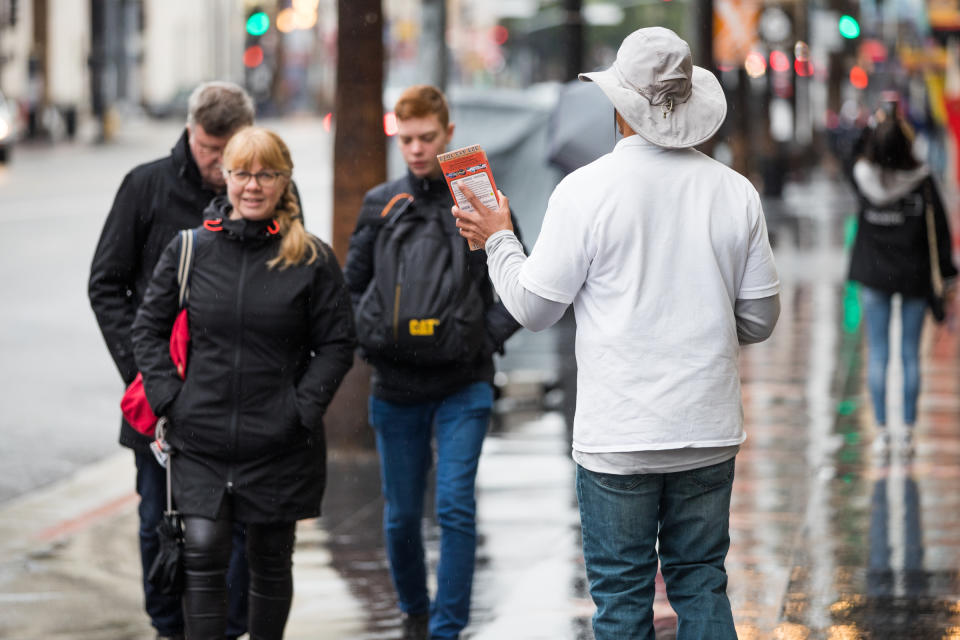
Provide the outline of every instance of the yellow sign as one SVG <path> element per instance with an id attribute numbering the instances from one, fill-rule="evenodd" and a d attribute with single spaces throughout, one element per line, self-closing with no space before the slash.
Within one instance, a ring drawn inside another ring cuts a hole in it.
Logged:
<path id="1" fill-rule="evenodd" d="M 409 322 L 409 333 L 413 336 L 430 336 L 434 335 L 436 325 L 439 324 L 439 320 L 435 318 L 429 318 L 427 319 L 411 319 Z"/>

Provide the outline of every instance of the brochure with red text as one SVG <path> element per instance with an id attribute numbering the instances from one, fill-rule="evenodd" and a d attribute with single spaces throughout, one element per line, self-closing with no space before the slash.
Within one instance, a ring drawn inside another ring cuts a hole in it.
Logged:
<path id="1" fill-rule="evenodd" d="M 457 206 L 464 211 L 474 212 L 473 208 L 457 187 L 461 185 L 467 186 L 477 197 L 483 205 L 490 209 L 497 209 L 499 205 L 494 179 L 484 150 L 478 144 L 437 155 L 442 172 Z M 482 248 L 470 242 L 470 250 L 476 250 Z"/>

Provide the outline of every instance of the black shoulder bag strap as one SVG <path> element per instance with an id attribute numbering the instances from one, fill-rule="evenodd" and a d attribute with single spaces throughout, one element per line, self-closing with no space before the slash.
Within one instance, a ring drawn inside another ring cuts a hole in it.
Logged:
<path id="1" fill-rule="evenodd" d="M 178 287 L 178 307 L 183 309 L 189 297 L 189 285 L 190 275 L 194 254 L 194 246 L 196 235 L 196 229 L 180 230 L 181 241 L 177 275 Z M 169 516 L 174 514 L 172 502 L 171 480 L 172 466 L 172 451 L 165 439 L 165 435 L 167 419 L 161 416 L 158 420 L 156 431 L 156 439 L 165 454 L 166 482 L 166 512 Z"/>

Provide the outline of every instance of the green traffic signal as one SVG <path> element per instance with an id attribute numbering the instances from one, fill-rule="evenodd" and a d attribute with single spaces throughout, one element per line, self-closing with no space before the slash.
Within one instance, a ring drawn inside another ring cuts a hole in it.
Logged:
<path id="1" fill-rule="evenodd" d="M 246 30 L 249 35 L 254 36 L 261 36 L 267 32 L 270 26 L 270 20 L 268 15 L 263 10 L 250 15 L 246 23 Z"/>
<path id="2" fill-rule="evenodd" d="M 844 15 L 839 19 L 838 28 L 842 37 L 849 39 L 856 39 L 860 34 L 860 27 L 858 21 L 850 15 Z"/>

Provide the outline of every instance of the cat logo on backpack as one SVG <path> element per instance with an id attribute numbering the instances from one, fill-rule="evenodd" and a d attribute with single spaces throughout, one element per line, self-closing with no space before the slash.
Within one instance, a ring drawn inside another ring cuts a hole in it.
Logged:
<path id="1" fill-rule="evenodd" d="M 411 319 L 409 322 L 409 333 L 413 336 L 434 336 L 436 324 L 439 324 L 439 319 L 435 318 L 427 318 L 425 319 Z"/>

